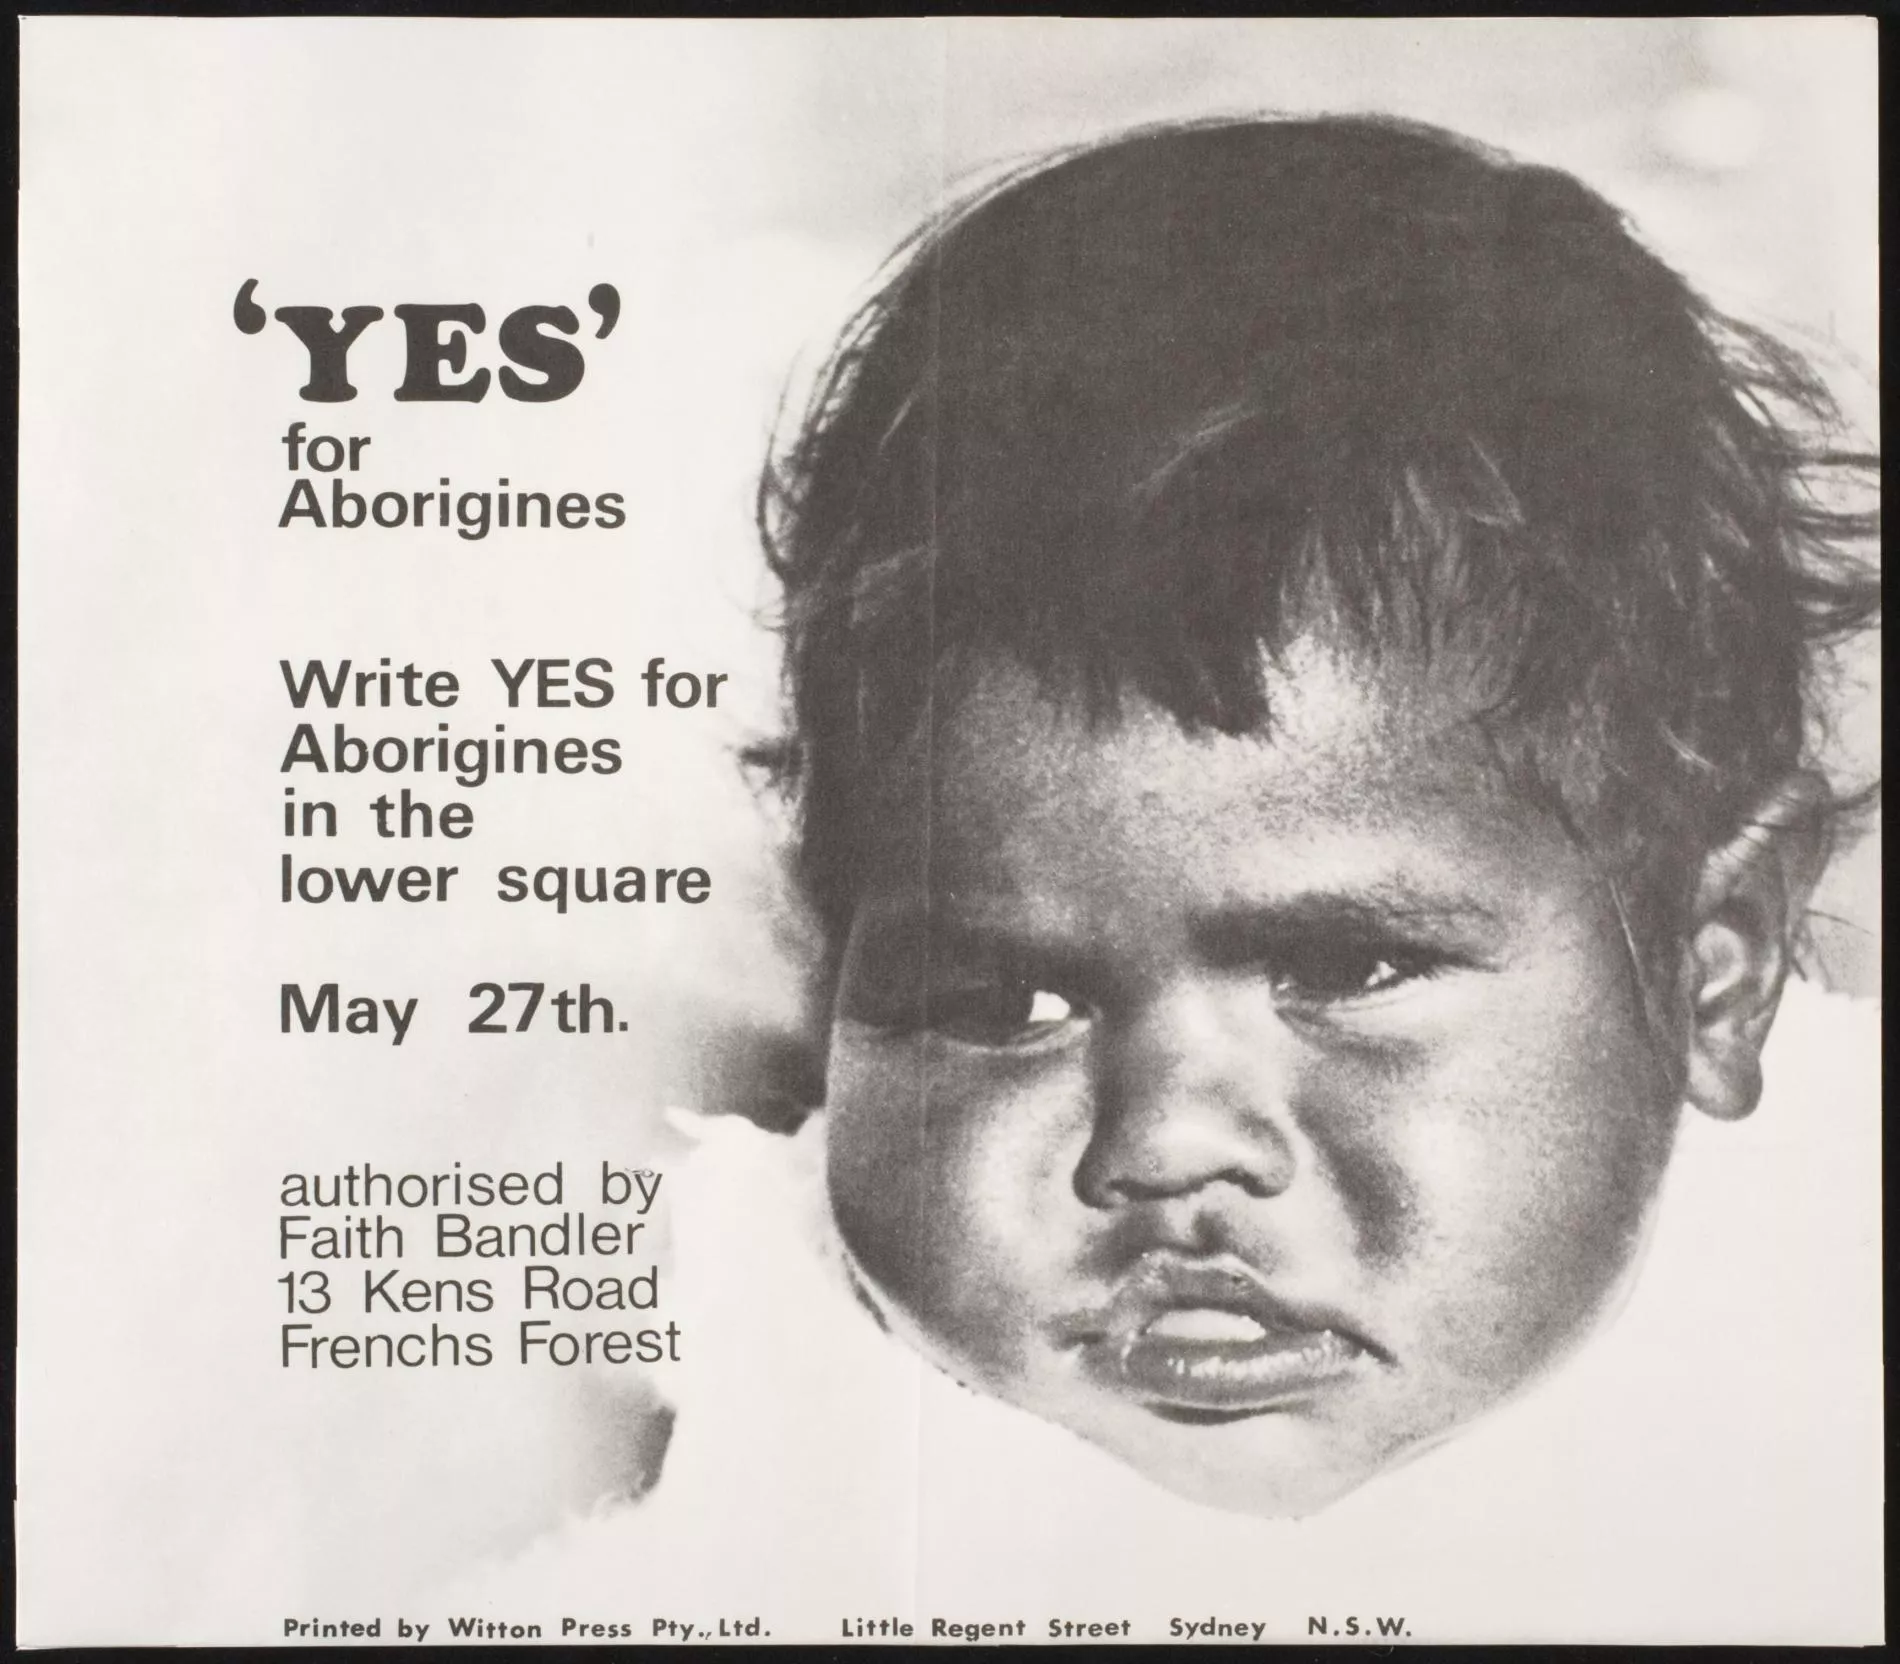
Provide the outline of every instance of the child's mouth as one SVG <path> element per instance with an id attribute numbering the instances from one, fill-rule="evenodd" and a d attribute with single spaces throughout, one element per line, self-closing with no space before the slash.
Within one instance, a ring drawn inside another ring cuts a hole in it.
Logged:
<path id="1" fill-rule="evenodd" d="M 1270 1292 L 1254 1269 L 1231 1257 L 1189 1260 L 1159 1251 L 1144 1257 L 1102 1312 L 1093 1316 L 1080 1332 L 1084 1368 L 1100 1382 L 1141 1399 L 1152 1412 L 1170 1419 L 1224 1419 L 1286 1408 L 1291 1401 L 1388 1360 L 1329 1314 L 1292 1308 Z"/>
<path id="2" fill-rule="evenodd" d="M 1366 1350 L 1332 1329 L 1268 1328 L 1244 1316 L 1209 1308 L 1183 1308 L 1166 1314 L 1134 1335 L 1109 1340 L 1107 1362 L 1119 1384 L 1149 1399 L 1153 1408 L 1242 1412 L 1257 1412 L 1282 1407 L 1285 1401 L 1354 1371 L 1371 1360 Z"/>

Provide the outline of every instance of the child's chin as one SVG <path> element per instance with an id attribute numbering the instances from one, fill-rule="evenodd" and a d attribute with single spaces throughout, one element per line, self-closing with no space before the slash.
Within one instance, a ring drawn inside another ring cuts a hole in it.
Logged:
<path id="1" fill-rule="evenodd" d="M 1261 1518 L 1300 1518 L 1320 1513 L 1376 1477 L 1387 1464 L 1329 1448 L 1292 1427 L 1277 1426 L 1264 1430 L 1251 1422 L 1223 1428 L 1168 1427 L 1162 1439 L 1103 1441 L 1108 1451 L 1161 1489 L 1208 1508 Z M 1254 1433 L 1253 1439 L 1236 1439 L 1235 1433 Z"/>

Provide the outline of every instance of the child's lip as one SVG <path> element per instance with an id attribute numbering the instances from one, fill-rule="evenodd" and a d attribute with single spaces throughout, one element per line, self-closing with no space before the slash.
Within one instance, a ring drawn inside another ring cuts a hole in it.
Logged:
<path id="1" fill-rule="evenodd" d="M 1080 1348 L 1084 1370 L 1105 1385 L 1138 1398 L 1157 1413 L 1183 1412 L 1220 1418 L 1269 1411 L 1331 1383 L 1392 1360 L 1337 1313 L 1322 1307 L 1292 1303 L 1275 1294 L 1257 1271 L 1234 1256 L 1186 1257 L 1164 1249 L 1145 1254 L 1105 1305 L 1064 1324 L 1065 1339 Z"/>

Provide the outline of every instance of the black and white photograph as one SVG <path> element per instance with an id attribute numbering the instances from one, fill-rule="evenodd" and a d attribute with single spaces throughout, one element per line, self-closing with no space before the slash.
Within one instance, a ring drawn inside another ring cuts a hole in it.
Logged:
<path id="1" fill-rule="evenodd" d="M 669 19 L 33 16 L 20 20 L 17 1640 L 22 1645 L 1876 1644 L 1885 1640 L 1881 1158 L 1877 23 L 1869 17 Z"/>

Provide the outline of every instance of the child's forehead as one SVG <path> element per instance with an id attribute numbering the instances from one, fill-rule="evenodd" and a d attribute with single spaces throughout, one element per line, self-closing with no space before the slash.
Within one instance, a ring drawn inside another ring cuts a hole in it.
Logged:
<path id="1" fill-rule="evenodd" d="M 877 815 L 887 853 L 932 863 L 943 877 L 953 866 L 989 870 L 1029 844 L 1082 864 L 1108 864 L 1109 844 L 1136 837 L 1156 846 L 1147 854 L 1184 863 L 1250 859 L 1253 852 L 1365 836 L 1401 854 L 1408 845 L 1544 837 L 1549 818 L 1509 788 L 1461 690 L 1417 666 L 1375 665 L 1310 639 L 1294 642 L 1268 671 L 1269 718 L 1265 731 L 1239 734 L 1187 730 L 1173 715 L 1139 694 L 1125 693 L 1113 714 L 1092 713 L 1075 688 L 1048 685 L 1012 661 L 992 657 L 969 664 L 946 682 L 927 730 L 918 734 L 885 776 Z"/>
<path id="2" fill-rule="evenodd" d="M 1269 734 L 1187 733 L 1165 710 L 1131 698 L 1114 721 L 1091 722 L 1017 666 L 997 661 L 969 675 L 954 708 L 933 726 L 934 744 L 914 746 L 882 811 L 855 910 L 861 926 L 917 920 L 1070 945 L 1117 941 L 1139 958 L 1163 942 L 1249 920 L 1248 928 L 1363 929 L 1372 919 L 1418 931 L 1422 920 L 1488 921 L 1491 934 L 1532 916 L 1554 920 L 1593 886 L 1589 867 L 1553 819 L 1508 790 L 1458 702 L 1372 675 L 1325 651 L 1297 651 L 1274 677 L 1275 717 Z"/>
<path id="3" fill-rule="evenodd" d="M 1288 790 L 1320 792 L 1349 788 L 1376 795 L 1379 783 L 1424 785 L 1446 773 L 1462 776 L 1495 774 L 1475 716 L 1482 707 L 1471 678 L 1457 664 L 1427 664 L 1407 655 L 1373 656 L 1309 631 L 1262 659 L 1268 714 L 1261 728 L 1238 735 L 1190 728 L 1157 702 L 1132 688 L 1119 688 L 1110 704 L 1088 702 L 1077 676 L 1039 676 L 1001 655 L 978 655 L 942 679 L 929 736 L 918 735 L 905 760 L 938 774 L 977 770 L 1020 781 L 1026 790 L 1059 789 L 1083 772 L 1136 771 L 1149 791 L 1187 790 L 1213 772 L 1231 772 L 1237 765 L 1279 779 Z"/>

